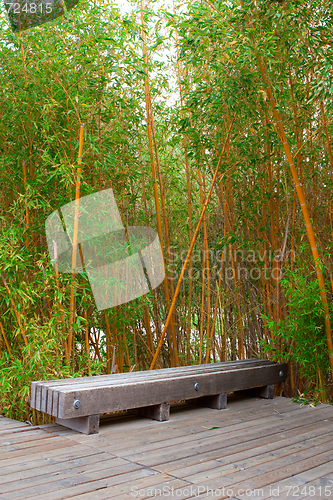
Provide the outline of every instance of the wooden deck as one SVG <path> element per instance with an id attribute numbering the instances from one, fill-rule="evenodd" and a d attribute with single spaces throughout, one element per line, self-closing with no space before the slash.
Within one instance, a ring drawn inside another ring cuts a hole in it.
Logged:
<path id="1" fill-rule="evenodd" d="M 126 414 L 102 421 L 99 435 L 86 436 L 54 424 L 37 427 L 0 417 L 0 500 L 25 499 L 51 500 L 70 499 L 112 500 L 156 498 L 245 499 L 249 498 L 272 499 L 318 499 L 333 498 L 333 406 L 321 405 L 315 408 L 299 406 L 288 399 L 279 397 L 274 400 L 236 399 L 230 401 L 226 410 L 217 410 L 179 405 L 172 407 L 170 421 L 158 422 Z"/>

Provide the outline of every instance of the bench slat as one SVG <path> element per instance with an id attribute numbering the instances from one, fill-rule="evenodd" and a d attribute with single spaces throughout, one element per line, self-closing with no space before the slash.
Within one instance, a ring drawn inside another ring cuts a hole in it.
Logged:
<path id="1" fill-rule="evenodd" d="M 31 397 L 30 404 L 32 408 L 35 408 L 36 402 L 36 389 L 38 382 L 32 382 L 31 385 Z"/>
<path id="2" fill-rule="evenodd" d="M 67 389 L 59 393 L 58 417 L 64 419 L 99 413 L 104 413 L 132 408 L 137 408 L 170 401 L 188 399 L 263 386 L 272 385 L 284 381 L 287 373 L 287 365 L 269 365 L 246 368 L 239 370 L 235 369 L 216 373 L 193 374 L 182 377 L 156 379 L 132 382 L 111 386 L 98 386 L 84 389 L 78 388 Z M 77 410 L 73 405 L 75 400 L 80 400 L 81 405 Z M 193 387 L 196 383 L 200 384 L 198 390 Z M 278 374 L 281 370 L 285 373 L 282 377 Z"/>
<path id="3" fill-rule="evenodd" d="M 58 417 L 58 407 L 59 395 L 58 391 L 54 390 L 56 391 L 52 391 L 52 411 L 51 415 L 55 417 Z"/>
<path id="4" fill-rule="evenodd" d="M 98 385 L 121 384 L 130 382 L 132 380 L 149 380 L 157 378 L 175 378 L 179 376 L 184 376 L 188 374 L 195 373 L 210 372 L 225 371 L 231 369 L 235 369 L 240 370 L 252 366 L 272 365 L 272 362 L 265 360 L 254 360 L 246 360 L 252 363 L 243 363 L 243 361 L 236 361 L 225 363 L 216 363 L 174 368 L 170 368 L 158 370 L 151 370 L 136 372 L 130 372 L 118 374 L 96 376 L 90 377 L 71 378 L 48 381 L 42 381 L 36 382 L 41 386 L 45 386 L 52 389 L 66 390 L 67 386 L 71 388 L 76 387 L 92 387 Z"/>
<path id="5" fill-rule="evenodd" d="M 98 377 L 95 377 L 95 381 L 88 384 L 86 383 L 71 385 L 73 384 L 65 384 L 67 385 L 53 387 L 47 386 L 47 390 L 52 393 L 55 390 L 65 394 L 69 392 L 84 390 L 93 390 L 97 388 L 117 387 L 126 386 L 130 384 L 135 384 L 139 383 L 166 380 L 174 381 L 180 378 L 181 379 L 190 376 L 208 373 L 212 373 L 216 375 L 232 370 L 240 371 L 244 369 L 236 365 L 226 369 L 220 366 L 218 370 L 213 369 L 200 371 L 192 370 L 191 372 L 185 371 L 173 375 L 167 372 L 162 375 L 159 370 L 155 371 L 147 371 L 146 377 L 136 377 L 129 379 L 125 377 L 122 380 L 114 381 L 112 374 L 102 380 L 98 380 Z M 270 362 L 270 364 L 265 366 L 276 366 L 275 364 Z M 252 364 L 250 368 L 253 368 Z M 257 367 L 261 365 L 257 365 Z"/>

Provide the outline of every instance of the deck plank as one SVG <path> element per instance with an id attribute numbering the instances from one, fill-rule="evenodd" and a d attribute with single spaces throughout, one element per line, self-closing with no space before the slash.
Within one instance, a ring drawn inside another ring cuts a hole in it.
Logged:
<path id="1" fill-rule="evenodd" d="M 161 431 L 168 432 L 169 436 L 171 431 L 174 439 L 186 434 L 199 435 L 214 426 L 226 428 L 237 423 L 248 422 L 252 421 L 251 425 L 255 425 L 254 421 L 258 419 L 258 411 L 260 407 L 260 417 L 267 417 L 271 418 L 272 415 L 277 418 L 281 417 L 275 406 L 261 406 L 261 401 L 257 401 L 252 403 L 246 414 L 246 419 L 240 418 L 239 409 L 237 405 L 237 411 L 232 411 L 232 405 L 225 410 L 217 410 L 212 414 L 211 410 L 206 410 L 206 422 L 203 422 L 204 410 L 199 413 L 191 411 L 182 412 L 182 418 L 177 415 L 173 415 L 169 421 L 163 422 L 163 426 L 156 422 L 149 422 L 144 420 L 140 420 L 134 425 L 127 425 L 120 429 L 116 436 L 112 436 L 112 446 L 114 450 L 119 449 L 125 450 L 127 444 L 138 446 L 146 443 L 149 436 L 149 442 L 151 445 L 155 439 L 157 443 L 162 440 Z M 93 437 L 82 435 L 76 438 L 81 442 L 87 442 L 87 438 L 90 443 L 101 442 L 107 442 L 104 438 L 112 427 L 107 427 L 100 430 L 101 434 Z M 296 404 L 292 402 L 292 406 L 283 407 L 284 410 L 289 409 L 288 413 L 296 410 L 300 416 L 299 410 L 303 416 L 312 412 L 312 408 L 304 408 L 300 410 Z"/>
<path id="2" fill-rule="evenodd" d="M 183 433 L 188 429 L 192 430 L 195 429 L 197 433 L 202 430 L 200 426 L 196 428 L 196 422 L 202 425 L 203 416 L 206 412 L 207 418 L 207 422 L 211 423 L 213 416 L 220 421 L 223 420 L 224 425 L 228 425 L 234 421 L 244 421 L 239 415 L 245 400 L 233 402 L 224 410 L 216 410 L 216 413 L 212 413 L 210 409 L 203 409 L 197 414 L 193 407 L 176 414 L 172 412 L 172 418 L 163 424 L 174 432 Z M 152 433 L 157 430 L 156 435 L 161 431 L 160 423 L 140 419 L 136 420 L 124 423 L 118 434 L 113 441 L 114 446 L 117 442 L 124 443 L 124 438 L 130 440 L 128 433 L 129 430 L 140 429 L 140 435 L 144 441 L 146 435 L 152 438 Z M 260 408 L 260 415 L 271 415 L 273 411 L 278 415 L 280 414 L 276 409 L 278 403 L 273 400 L 268 402 L 256 399 L 257 400 L 246 400 L 247 407 L 246 422 L 258 418 L 258 408 Z M 299 406 L 287 400 L 282 407 L 281 403 L 279 408 L 294 410 L 299 410 Z M 88 439 L 90 442 L 90 436 L 81 435 L 77 438 L 84 442 Z M 102 433 L 112 432 L 112 427 L 106 427 Z M 310 410 L 303 407 L 302 411 L 306 412 Z M 94 437 L 98 440 L 98 435 Z"/>
<path id="3" fill-rule="evenodd" d="M 310 423 L 321 422 L 321 417 L 314 414 L 305 417 L 297 418 L 295 415 L 293 423 L 291 417 L 287 423 L 283 422 L 268 422 L 263 426 L 259 418 L 257 426 L 250 426 L 245 422 L 241 424 L 233 426 L 233 429 L 222 432 L 217 432 L 208 437 L 204 437 L 194 438 L 183 444 L 179 450 L 177 444 L 170 446 L 163 450 L 163 456 L 158 450 L 148 451 L 140 451 L 138 454 L 134 448 L 131 453 L 127 449 L 123 455 L 125 457 L 131 457 L 131 460 L 137 461 L 147 466 L 154 466 L 176 459 L 184 458 L 202 453 L 219 449 L 222 439 L 225 446 L 244 442 L 251 441 L 264 435 L 271 435 L 274 440 L 275 434 L 287 430 L 289 425 L 297 432 L 301 431 L 303 425 Z M 330 420 L 332 422 L 333 415 Z"/>
<path id="4" fill-rule="evenodd" d="M 256 464 L 263 463 L 280 457 L 285 456 L 300 450 L 304 450 L 313 446 L 316 444 L 332 440 L 333 434 L 333 430 L 327 435 L 322 427 L 319 431 L 313 431 L 306 436 L 302 435 L 295 436 L 287 439 L 281 439 L 275 442 L 260 446 L 236 453 L 228 455 L 224 458 L 217 458 L 213 460 L 203 461 L 194 465 L 190 465 L 176 469 L 176 474 L 187 479 L 188 481 L 195 482 L 191 479 L 194 474 L 197 479 L 201 473 L 203 479 L 218 477 L 233 472 L 237 469 L 241 470 Z M 159 471 L 159 466 L 154 468 Z"/>
<path id="5" fill-rule="evenodd" d="M 102 423 L 99 434 L 86 436 L 54 424 L 34 427 L 0 417 L 0 500 L 68 500 L 129 500 L 135 497 L 135 491 L 140 488 L 140 499 L 153 498 L 152 492 L 162 490 L 154 498 L 175 498 L 183 500 L 202 498 L 197 488 L 226 489 L 213 499 L 245 500 L 238 492 L 242 488 L 257 489 L 261 493 L 250 497 L 265 500 L 272 498 L 272 490 L 279 488 L 279 500 L 287 500 L 288 487 L 317 487 L 317 497 L 309 495 L 300 498 L 326 498 L 318 494 L 320 486 L 331 486 L 333 498 L 333 406 L 321 405 L 315 408 L 301 407 L 285 398 L 277 398 L 271 401 L 246 399 L 230 400 L 227 410 L 220 411 L 206 408 L 187 409 L 185 405 L 175 406 L 173 418 L 167 422 L 156 422 L 122 414 Z M 171 487 L 175 493 L 171 497 Z"/>

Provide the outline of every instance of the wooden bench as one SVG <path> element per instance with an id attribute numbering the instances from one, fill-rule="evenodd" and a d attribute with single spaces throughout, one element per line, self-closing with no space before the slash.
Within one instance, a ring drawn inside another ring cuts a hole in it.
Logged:
<path id="1" fill-rule="evenodd" d="M 252 359 L 181 367 L 107 375 L 32 382 L 31 391 L 31 407 L 55 417 L 57 423 L 86 434 L 98 433 L 100 414 L 122 410 L 135 409 L 138 414 L 161 421 L 169 420 L 170 401 L 191 400 L 199 405 L 217 409 L 226 408 L 228 392 L 247 390 L 255 388 L 257 397 L 274 398 L 274 384 L 285 381 L 288 369 L 287 364 L 277 364 L 266 360 Z"/>

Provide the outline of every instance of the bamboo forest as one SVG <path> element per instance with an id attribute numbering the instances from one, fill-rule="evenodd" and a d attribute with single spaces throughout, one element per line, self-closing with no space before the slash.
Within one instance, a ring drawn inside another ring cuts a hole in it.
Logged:
<path id="1" fill-rule="evenodd" d="M 277 395 L 304 401 L 332 403 L 333 239 L 333 4 L 323 0 L 201 0 L 165 2 L 153 0 L 131 1 L 126 9 L 111 0 L 83 0 L 53 21 L 17 33 L 10 28 L 7 11 L 1 3 L 0 89 L 0 414 L 35 424 L 51 422 L 52 417 L 29 407 L 31 381 L 99 375 L 257 358 L 288 363 L 288 378 L 276 387 Z M 45 225 L 49 215 L 70 202 L 111 188 L 124 227 L 149 227 L 158 235 L 165 275 L 159 286 L 116 306 L 98 309 L 85 268 L 76 274 L 59 270 L 50 256 Z"/>

